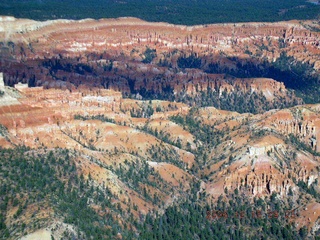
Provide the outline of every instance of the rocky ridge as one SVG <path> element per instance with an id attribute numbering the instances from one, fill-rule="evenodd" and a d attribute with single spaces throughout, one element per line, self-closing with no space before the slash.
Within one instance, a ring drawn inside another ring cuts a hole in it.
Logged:
<path id="1" fill-rule="evenodd" d="M 83 84 L 120 91 L 127 95 L 139 93 L 142 97 L 147 98 L 153 95 L 167 99 L 184 100 L 186 95 L 197 102 L 203 92 L 213 91 L 218 107 L 223 104 L 219 99 L 225 90 L 229 96 L 237 92 L 248 102 L 251 94 L 255 92 L 261 100 L 266 102 L 266 109 L 255 109 L 258 113 L 274 108 L 294 105 L 303 102 L 295 94 L 286 90 L 286 86 L 271 79 L 247 79 L 231 77 L 249 64 L 256 71 L 267 66 L 259 66 L 273 63 L 281 58 L 283 52 L 297 61 L 309 66 L 314 70 L 307 75 L 316 78 L 319 67 L 319 33 L 309 30 L 308 26 L 314 26 L 314 22 L 245 23 L 241 24 L 219 24 L 187 27 L 161 23 L 150 23 L 134 18 L 126 18 L 93 20 L 89 19 L 78 21 L 60 20 L 41 22 L 3 17 L 2 22 L 1 43 L 1 68 L 5 73 L 5 83 L 11 86 L 19 82 L 27 83 L 31 86 L 70 88 Z M 250 71 L 239 74 L 250 76 Z M 222 71 L 231 74 L 221 74 Z"/>
<path id="2" fill-rule="evenodd" d="M 56 89 L 30 88 L 19 83 L 15 88 L 20 92 L 19 105 L 1 106 L 0 113 L 1 134 L 0 138 L 1 146 L 9 148 L 19 145 L 25 145 L 33 149 L 52 148 L 64 148 L 79 152 L 76 162 L 77 169 L 88 179 L 89 175 L 98 186 L 108 181 L 112 192 L 120 197 L 120 201 L 129 207 L 128 202 L 134 202 L 138 207 L 138 212 L 145 213 L 154 208 L 161 212 L 161 206 L 143 198 L 141 193 L 123 182 L 119 173 L 114 171 L 115 166 L 124 166 L 133 161 L 140 159 L 160 174 L 162 179 L 172 186 L 172 194 L 148 187 L 152 196 L 156 191 L 165 207 L 171 205 L 178 196 L 182 197 L 195 179 L 202 178 L 201 188 L 208 202 L 217 200 L 218 196 L 237 189 L 253 197 L 268 196 L 277 192 L 282 199 L 291 194 L 296 198 L 302 191 L 298 183 L 302 182 L 311 188 L 318 188 L 319 164 L 318 150 L 319 114 L 318 105 L 306 105 L 283 110 L 273 110 L 260 115 L 244 114 L 219 110 L 212 107 L 201 108 L 195 112 L 185 104 L 162 101 L 148 101 L 123 99 L 121 93 L 103 89 L 89 89 L 85 87 L 73 91 Z M 203 160 L 198 159 L 197 152 L 205 143 L 187 126 L 182 125 L 171 117 L 192 115 L 203 124 L 211 126 L 216 135 L 220 137 L 214 148 L 202 149 L 208 156 Z M 313 221 L 305 221 L 301 218 L 296 219 L 298 226 L 308 226 L 310 230 L 317 226 L 315 216 Z M 155 150 L 159 148 L 175 157 L 171 160 L 162 157 Z M 304 215 L 303 205 L 309 206 L 310 201 L 303 200 L 299 207 Z M 296 146 L 297 142 L 305 145 Z M 320 211 L 315 210 L 316 214 L 320 215 Z M 12 218 L 8 223 L 15 222 Z M 113 171 L 108 167 L 113 166 Z M 316 198 L 312 201 L 317 202 Z"/>
<path id="3" fill-rule="evenodd" d="M 114 205 L 118 204 L 138 218 L 152 211 L 161 213 L 166 208 L 188 197 L 194 183 L 200 184 L 197 196 L 210 203 L 237 191 L 247 195 L 250 199 L 275 195 L 289 206 L 299 209 L 300 215 L 293 220 L 297 229 L 307 225 L 310 234 L 316 235 L 319 227 L 319 194 L 320 104 L 300 105 L 304 102 L 283 83 L 267 77 L 242 77 L 239 70 L 276 62 L 285 51 L 289 57 L 312 68 L 310 76 L 319 74 L 319 33 L 310 29 L 318 24 L 314 22 L 298 22 L 223 24 L 187 27 L 160 23 L 150 23 L 131 18 L 72 21 L 64 20 L 42 22 L 2 17 L 0 23 L 0 70 L 4 70 L 4 84 L 0 80 L 0 90 L 4 93 L 0 98 L 0 145 L 4 148 L 13 148 L 23 145 L 40 152 L 49 149 L 67 149 L 73 152 L 77 173 L 92 181 L 93 186 L 102 188 L 107 181 L 110 190 L 115 197 L 112 201 Z M 136 168 L 152 169 L 144 181 L 137 183 L 126 178 L 126 172 Z M 6 218 L 6 225 L 11 226 L 33 218 L 26 213 L 16 220 L 13 216 L 17 208 L 11 207 Z M 217 109 L 230 106 L 253 106 L 238 112 Z M 62 219 L 53 218 L 41 228 L 47 234 L 45 228 Z M 105 211 L 92 203 L 88 204 L 101 214 Z M 61 238 L 61 233 L 50 233 Z M 128 219 L 119 217 L 124 223 Z"/>

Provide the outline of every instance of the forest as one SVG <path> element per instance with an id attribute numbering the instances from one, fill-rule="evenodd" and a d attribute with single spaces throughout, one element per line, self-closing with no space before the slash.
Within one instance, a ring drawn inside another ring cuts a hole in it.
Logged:
<path id="1" fill-rule="evenodd" d="M 119 232 L 124 239 L 256 239 L 257 235 L 261 239 L 304 239 L 308 233 L 306 228 L 301 228 L 298 232 L 290 222 L 291 218 L 295 218 L 299 213 L 285 206 L 275 193 L 264 199 L 260 198 L 255 198 L 252 203 L 248 198 L 237 190 L 231 192 L 225 191 L 227 199 L 220 196 L 216 203 L 208 204 L 205 197 L 205 193 L 198 195 L 199 183 L 194 182 L 186 199 L 169 207 L 161 214 L 152 211 L 143 216 L 138 220 L 133 220 L 133 215 L 112 200 L 117 198 L 107 187 L 103 188 L 95 186 L 90 178 L 86 179 L 82 176 L 77 174 L 77 169 L 74 160 L 78 153 L 64 149 L 47 150 L 42 148 L 43 154 L 22 146 L 10 150 L 0 149 L 1 165 L 0 180 L 0 238 L 6 238 L 20 232 L 24 233 L 42 228 L 48 224 L 49 218 L 41 217 L 40 212 L 52 208 L 54 212 L 51 218 L 62 219 L 64 223 L 73 224 L 78 230 L 77 236 L 65 230 L 64 239 L 113 239 Z M 137 162 L 126 168 L 121 167 L 114 170 L 121 180 L 129 183 L 148 200 L 160 204 L 157 196 L 150 196 L 145 189 L 141 189 L 141 183 L 151 184 L 147 178 L 152 174 L 156 179 L 155 188 L 164 182 L 159 175 L 155 173 L 144 163 Z M 5 222 L 8 209 L 16 206 L 17 210 L 13 217 L 14 221 L 13 228 L 8 228 Z M 33 205 L 37 206 L 32 215 L 33 223 L 26 225 L 22 219 L 29 212 Z M 134 228 L 119 223 L 115 215 L 128 220 Z M 99 213 L 92 207 L 96 205 L 109 210 Z M 154 149 L 155 153 L 162 151 Z M 191 122 L 191 118 L 185 120 Z M 93 203 L 88 204 L 89 200 Z"/>
<path id="2" fill-rule="evenodd" d="M 79 0 L 25 0 L 21 1 L 3 0 L 0 3 L 0 15 L 7 15 L 19 18 L 28 18 L 37 20 L 60 19 L 78 19 L 91 18 L 95 19 L 125 17 L 130 16 L 140 18 L 149 21 L 160 22 L 167 22 L 177 24 L 190 25 L 216 23 L 237 22 L 260 22 L 264 21 L 268 22 L 281 21 L 296 19 L 313 19 L 317 18 L 320 11 L 320 5 L 313 4 L 303 0 L 293 0 L 289 1 L 283 0 L 230 0 L 219 0 L 215 1 L 205 0 L 159 0 L 126 0 L 122 1 L 108 0 L 97 0 L 93 1 Z"/>
<path id="3" fill-rule="evenodd" d="M 112 205 L 110 200 L 112 196 L 107 187 L 104 189 L 94 188 L 90 180 L 84 180 L 82 175 L 78 176 L 74 162 L 71 157 L 73 154 L 69 150 L 63 149 L 52 151 L 46 151 L 42 154 L 37 153 L 26 147 L 18 147 L 15 149 L 6 150 L 0 148 L 0 156 L 1 160 L 0 165 L 1 170 L 0 175 L 0 238 L 5 239 L 19 232 L 24 233 L 27 231 L 38 229 L 47 225 L 48 218 L 40 217 L 40 212 L 47 208 L 48 204 L 54 209 L 54 217 L 63 219 L 64 222 L 76 225 L 82 232 L 78 237 L 90 236 L 96 239 L 114 235 L 120 227 L 117 223 L 112 221 L 112 218 L 99 216 L 91 207 L 87 206 L 88 198 L 93 197 L 95 202 L 102 206 L 114 208 L 117 212 L 119 211 Z M 13 217 L 15 219 L 20 219 L 28 210 L 28 206 L 37 205 L 36 209 L 32 214 L 32 224 L 26 224 L 19 220 L 13 223 L 13 230 L 7 227 L 5 222 L 7 211 L 10 207 L 19 207 Z M 68 238 L 75 237 L 66 232 L 64 237 Z M 110 223 L 112 227 L 109 229 L 104 227 Z"/>

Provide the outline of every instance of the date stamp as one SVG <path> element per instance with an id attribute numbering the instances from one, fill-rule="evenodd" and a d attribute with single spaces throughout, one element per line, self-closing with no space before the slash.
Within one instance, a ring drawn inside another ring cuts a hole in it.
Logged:
<path id="1" fill-rule="evenodd" d="M 232 212 L 228 211 L 212 210 L 208 211 L 207 210 L 206 218 L 209 220 L 223 219 L 232 218 L 236 218 L 240 219 L 245 218 L 251 218 L 260 219 L 264 218 L 273 219 L 271 218 L 277 219 L 284 215 L 285 219 L 293 219 L 297 217 L 297 211 L 295 210 L 286 210 L 281 212 L 274 210 L 275 211 L 270 210 L 264 211 L 260 210 L 256 210 L 252 211 L 249 213 L 245 211 Z"/>

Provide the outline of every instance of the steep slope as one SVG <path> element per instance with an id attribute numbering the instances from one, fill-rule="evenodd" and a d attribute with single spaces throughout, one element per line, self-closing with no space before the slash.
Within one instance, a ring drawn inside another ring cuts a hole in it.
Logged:
<path id="1" fill-rule="evenodd" d="M 110 236 L 118 233 L 126 238 L 143 230 L 137 222 L 142 222 L 147 213 L 166 213 L 168 207 L 179 204 L 194 198 L 199 205 L 216 204 L 221 196 L 230 200 L 234 191 L 246 195 L 247 204 L 254 199 L 275 196 L 280 199 L 285 209 L 299 211 L 299 216 L 292 217 L 298 229 L 306 225 L 311 235 L 316 233 L 320 214 L 318 185 L 319 163 L 318 151 L 319 115 L 319 105 L 307 105 L 281 110 L 273 110 L 260 115 L 244 114 L 219 110 L 213 107 L 199 108 L 191 108 L 181 103 L 161 101 L 148 101 L 125 99 L 117 92 L 100 89 L 84 89 L 71 92 L 67 90 L 34 88 L 29 88 L 19 85 L 20 94 L 19 105 L 4 106 L 0 108 L 1 146 L 14 150 L 2 150 L 1 177 L 2 204 L 1 213 L 5 226 L 4 236 L 22 236 L 40 229 L 36 234 L 48 234 L 56 238 L 65 234 L 69 236 Z M 57 185 L 44 185 L 33 192 L 25 182 L 34 182 L 34 175 L 23 169 L 31 167 L 35 164 L 39 164 L 34 168 L 35 174 L 40 171 L 39 166 L 46 172 L 40 179 L 55 179 Z M 113 215 L 111 219 L 99 226 L 95 234 L 75 219 L 91 212 L 93 225 L 98 219 Z M 84 211 L 77 214 L 75 205 L 64 205 L 69 197 L 76 198 L 80 195 L 79 201 L 88 202 Z M 88 195 L 80 194 L 77 189 L 82 188 L 82 180 Z M 17 174 L 23 176 L 24 182 L 14 183 Z M 62 195 L 57 191 L 62 188 L 74 196 Z M 99 196 L 100 192 L 107 188 L 107 195 Z M 109 231 L 102 230 L 105 225 L 112 226 Z M 29 224 L 36 219 L 41 222 L 35 225 Z M 310 217 L 308 207 L 314 209 Z M 8 186 L 15 191 L 8 192 Z M 18 148 L 22 145 L 30 148 Z M 26 160 L 19 163 L 21 157 Z M 103 203 L 104 199 L 108 199 L 108 203 Z M 11 164 L 9 159 L 16 159 Z"/>
<path id="2" fill-rule="evenodd" d="M 136 97 L 137 93 L 145 99 L 153 98 L 183 101 L 189 104 L 195 103 L 199 106 L 214 106 L 222 109 L 256 113 L 271 109 L 292 106 L 303 102 L 292 92 L 285 88 L 295 89 L 306 102 L 317 102 L 319 67 L 319 35 L 313 26 L 317 26 L 317 22 L 300 22 L 221 24 L 189 27 L 162 23 L 150 23 L 134 18 L 129 18 L 73 21 L 63 20 L 40 22 L 21 19 L 2 18 L 0 35 L 1 41 L 1 62 L 0 69 L 5 72 L 5 83 L 12 86 L 16 83 L 23 82 L 33 86 L 57 87 L 71 89 L 82 84 L 102 87 L 119 91 L 128 96 Z M 258 101 L 265 104 L 253 104 Z M 250 107 L 238 108 L 239 105 Z M 273 79 L 282 83 L 277 83 Z"/>
<path id="3" fill-rule="evenodd" d="M 319 236 L 320 198 L 319 178 L 320 160 L 320 104 L 302 104 L 308 102 L 319 103 L 319 32 L 315 31 L 319 23 L 314 21 L 297 22 L 222 24 L 189 27 L 159 23 L 150 23 L 134 18 L 71 21 L 59 20 L 42 22 L 1 16 L 0 29 L 0 71 L 4 71 L 4 82 L 0 79 L 0 237 L 12 239 L 37 236 L 60 238 L 98 239 L 111 238 L 121 239 L 230 238 L 301 238 Z"/>

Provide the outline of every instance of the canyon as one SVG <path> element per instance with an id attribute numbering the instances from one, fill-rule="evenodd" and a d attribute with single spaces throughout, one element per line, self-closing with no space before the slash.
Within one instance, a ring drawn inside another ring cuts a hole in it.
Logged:
<path id="1" fill-rule="evenodd" d="M 158 172 L 166 184 L 161 188 L 149 189 L 151 197 L 156 193 L 163 202 L 164 206 L 172 204 L 177 197 L 183 199 L 190 184 L 201 176 L 201 192 L 206 194 L 207 202 L 215 201 L 227 191 L 231 192 L 236 189 L 252 197 L 260 197 L 278 193 L 282 199 L 291 194 L 298 197 L 302 191 L 297 185 L 299 181 L 306 183 L 308 187 L 318 186 L 319 166 L 318 148 L 319 134 L 319 117 L 320 111 L 318 105 L 304 105 L 282 110 L 274 110 L 258 115 L 229 112 L 210 107 L 201 108 L 194 114 L 201 123 L 211 126 L 222 135 L 214 148 L 204 150 L 209 154 L 203 162 L 196 158 L 197 151 L 204 143 L 185 127 L 176 123 L 171 116 L 190 116 L 191 107 L 182 103 L 155 100 L 149 101 L 123 98 L 121 93 L 112 90 L 80 88 L 71 92 L 66 89 L 44 89 L 40 87 L 29 88 L 27 85 L 17 84 L 14 89 L 6 86 L 2 89 L 8 94 L 15 91 L 14 99 L 20 103 L 0 106 L 0 121 L 1 127 L 0 142 L 2 147 L 7 148 L 24 145 L 33 149 L 60 148 L 78 152 L 76 164 L 78 170 L 87 180 L 90 176 L 98 186 L 106 182 L 113 193 L 121 196 L 118 201 L 130 207 L 130 202 L 138 206 L 137 212 L 145 213 L 154 209 L 161 211 L 160 204 L 156 204 L 144 199 L 138 190 L 133 189 L 116 176 L 114 167 L 124 166 L 139 159 Z M 306 216 L 295 219 L 297 226 L 308 226 L 310 230 L 317 228 L 320 214 L 320 207 L 315 204 L 315 213 L 312 217 L 313 221 L 305 221 Z M 309 198 L 300 203 L 301 214 L 310 217 L 303 209 L 317 202 Z M 309 150 L 299 149 L 290 139 L 288 135 L 309 147 Z M 161 151 L 170 152 L 173 160 L 161 155 Z M 168 183 L 172 192 L 169 196 L 162 188 L 168 188 Z M 146 117 L 148 108 L 153 108 L 153 115 Z M 134 113 L 141 112 L 142 117 L 135 117 Z M 16 221 L 9 217 L 8 225 Z M 160 155 L 154 152 L 158 147 Z M 194 169 L 198 169 L 196 174 Z"/>
<path id="2" fill-rule="evenodd" d="M 285 86 L 270 79 L 261 80 L 257 79 L 258 75 L 268 75 L 269 65 L 281 58 L 283 51 L 294 60 L 310 66 L 307 75 L 317 82 L 319 69 L 319 33 L 308 29 L 317 26 L 316 22 L 253 23 L 233 24 L 220 24 L 188 27 L 171 25 L 164 23 L 148 23 L 138 19 L 130 18 L 73 21 L 69 20 L 60 20 L 41 22 L 3 17 L 1 23 L 1 62 L 0 69 L 4 72 L 6 84 L 12 86 L 19 82 L 27 83 L 31 86 L 58 87 L 71 88 L 82 84 L 120 91 L 128 96 L 138 93 L 144 97 L 152 95 L 170 100 L 183 100 L 185 95 L 198 96 L 203 92 L 209 90 L 217 93 L 216 103 L 223 92 L 241 92 L 246 99 L 253 92 L 259 95 L 261 90 L 263 95 L 259 97 L 264 103 L 266 109 L 256 109 L 260 112 L 280 106 L 292 106 L 303 101 L 293 93 L 285 91 Z M 294 88 L 297 83 L 285 76 L 281 81 Z M 294 78 L 298 73 L 293 68 L 287 71 Z M 243 81 L 243 76 L 247 78 L 256 74 L 251 80 Z M 242 78 L 235 78 L 237 71 Z M 266 72 L 260 73 L 264 67 Z"/>
<path id="3" fill-rule="evenodd" d="M 320 25 L 315 21 L 264 23 L 219 24 L 197 26 L 180 26 L 163 23 L 149 23 L 135 18 L 70 20 L 58 20 L 41 22 L 2 16 L 0 20 L 0 72 L 0 127 L 0 145 L 4 150 L 24 146 L 40 154 L 49 150 L 68 149 L 75 164 L 76 172 L 95 187 L 102 189 L 107 185 L 112 195 L 112 204 L 121 206 L 127 214 L 119 214 L 110 207 L 104 209 L 92 200 L 88 205 L 101 215 L 108 214 L 122 224 L 131 224 L 128 216 L 131 212 L 135 219 L 141 219 L 149 212 L 162 214 L 169 207 L 189 198 L 194 185 L 199 184 L 196 195 L 203 203 L 214 204 L 221 198 L 227 202 L 231 194 L 238 192 L 251 199 L 266 198 L 274 195 L 292 209 L 298 209 L 299 213 L 292 221 L 297 230 L 306 227 L 311 237 L 318 235 L 320 223 L 319 182 L 320 158 L 320 103 L 307 104 L 303 94 L 299 94 L 305 83 L 282 81 L 265 76 L 255 76 L 254 72 L 270 70 L 274 63 L 284 58 L 308 69 L 304 76 L 319 82 L 320 60 L 320 32 L 314 30 Z M 75 226 L 66 224 L 49 209 L 39 205 L 40 213 L 32 217 L 32 207 L 16 218 L 17 207 L 11 202 L 6 209 L 5 223 L 14 233 L 14 227 L 32 221 L 43 213 L 49 216 L 38 229 L 39 233 L 57 238 L 62 237 L 65 230 L 70 233 L 78 231 Z M 27 224 L 27 228 L 15 237 L 27 235 L 32 239 L 33 229 Z M 132 169 L 140 170 L 136 174 L 144 178 L 138 182 L 128 175 Z M 290 77 L 296 75 L 297 68 L 292 68 Z M 148 172 L 144 177 L 141 168 Z"/>

